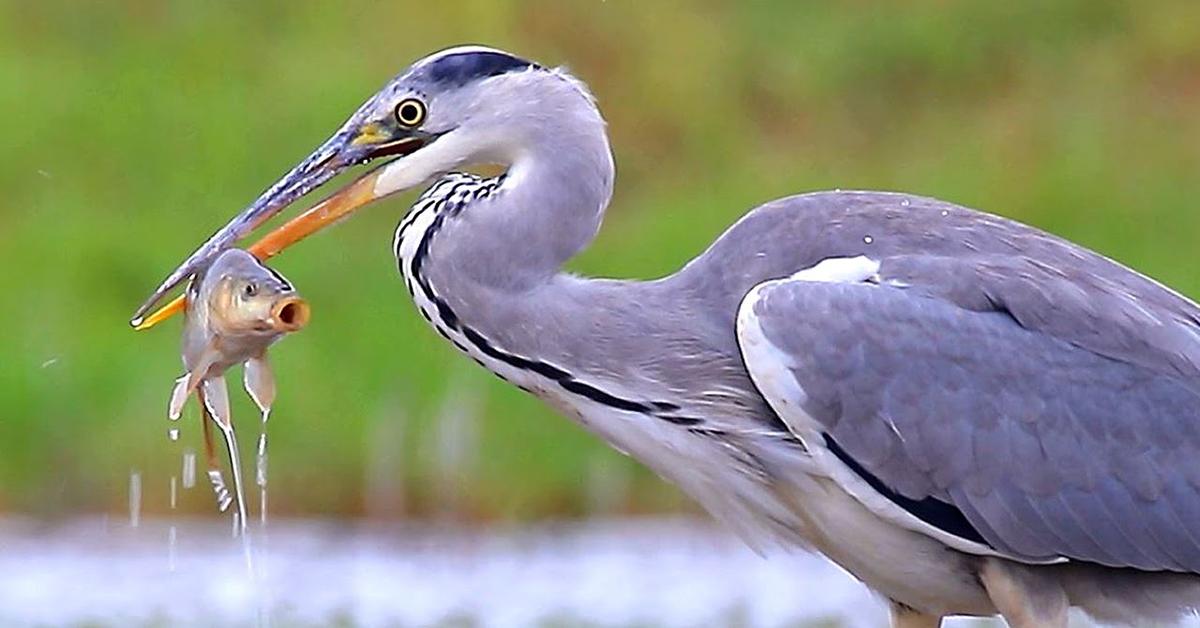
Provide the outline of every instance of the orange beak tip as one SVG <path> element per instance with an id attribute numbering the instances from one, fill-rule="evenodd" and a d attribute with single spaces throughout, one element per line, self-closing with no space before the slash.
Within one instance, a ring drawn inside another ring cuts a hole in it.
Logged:
<path id="1" fill-rule="evenodd" d="M 180 295 L 151 314 L 139 320 L 136 319 L 130 322 L 135 331 L 143 331 L 155 326 L 165 320 L 184 309 L 186 300 L 184 295 Z"/>

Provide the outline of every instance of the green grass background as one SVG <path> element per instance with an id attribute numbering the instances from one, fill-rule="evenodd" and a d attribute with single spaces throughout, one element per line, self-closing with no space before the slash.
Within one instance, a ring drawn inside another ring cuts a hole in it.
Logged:
<path id="1" fill-rule="evenodd" d="M 200 241 L 318 143 L 390 76 L 429 51 L 468 41 L 496 45 L 549 64 L 566 64 L 592 87 L 609 122 L 619 173 L 614 204 L 599 239 L 572 269 L 609 276 L 654 277 L 677 268 L 750 207 L 778 196 L 827 188 L 878 188 L 932 195 L 1030 222 L 1113 256 L 1191 295 L 1200 294 L 1197 245 L 1200 235 L 1200 3 L 1089 0 L 984 2 L 786 2 L 558 1 L 374 2 L 0 1 L 0 489 L 0 512 L 53 516 L 125 510 L 129 471 L 142 473 L 147 511 L 166 511 L 168 478 L 178 472 L 181 447 L 199 443 L 194 412 L 185 416 L 183 444 L 166 440 L 165 402 L 178 367 L 176 322 L 140 335 L 125 320 L 158 280 Z M 282 394 L 272 421 L 272 510 L 284 515 L 426 514 L 451 506 L 468 516 L 499 519 L 582 514 L 598 503 L 615 512 L 652 512 L 692 508 L 675 491 L 532 399 L 485 374 L 427 330 L 402 290 L 390 251 L 392 231 L 412 196 L 387 201 L 276 260 L 315 305 L 313 326 L 272 351 Z M 444 416 L 455 407 L 478 407 L 457 455 L 444 454 Z M 252 450 L 256 419 L 239 391 L 236 408 L 247 450 Z M 208 490 L 186 492 L 182 508 L 193 513 L 212 513 Z"/>

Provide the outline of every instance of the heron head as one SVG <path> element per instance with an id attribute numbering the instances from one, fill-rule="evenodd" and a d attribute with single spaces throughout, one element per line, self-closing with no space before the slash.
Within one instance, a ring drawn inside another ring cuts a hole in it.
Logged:
<path id="1" fill-rule="evenodd" d="M 475 46 L 446 49 L 419 60 L 374 94 L 329 138 L 230 221 L 174 270 L 135 314 L 131 324 L 140 325 L 149 309 L 174 287 L 268 219 L 350 167 L 374 163 L 378 165 L 322 202 L 319 211 L 309 211 L 293 231 L 273 234 L 279 238 L 276 251 L 332 223 L 369 202 L 417 186 L 435 176 L 466 164 L 511 163 L 524 145 L 522 135 L 543 128 L 547 112 L 558 113 L 555 96 L 567 89 L 594 111 L 590 98 L 580 85 L 562 73 L 499 50 Z"/>

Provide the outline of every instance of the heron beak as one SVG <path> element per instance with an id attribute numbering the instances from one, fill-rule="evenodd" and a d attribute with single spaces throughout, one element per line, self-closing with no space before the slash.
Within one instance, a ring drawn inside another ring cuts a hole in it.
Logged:
<path id="1" fill-rule="evenodd" d="M 208 239 L 163 280 L 153 293 L 135 312 L 130 324 L 137 329 L 149 328 L 183 308 L 182 296 L 148 317 L 149 310 L 177 285 L 210 263 L 215 257 L 279 212 L 350 167 L 384 157 L 407 155 L 426 145 L 436 137 L 425 132 L 401 129 L 378 122 L 359 122 L 361 110 L 333 136 L 263 193 L 249 206 Z M 279 228 L 248 249 L 260 259 L 267 259 L 310 234 L 332 224 L 381 196 L 375 189 L 379 168 L 369 172 Z"/>

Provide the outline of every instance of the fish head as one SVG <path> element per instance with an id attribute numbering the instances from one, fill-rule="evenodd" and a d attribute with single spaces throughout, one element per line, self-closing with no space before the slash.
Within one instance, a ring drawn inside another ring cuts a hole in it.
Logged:
<path id="1" fill-rule="evenodd" d="M 307 302 L 297 294 L 292 284 L 277 272 L 264 265 L 252 255 L 240 249 L 230 249 L 219 256 L 205 274 L 199 294 L 207 306 L 209 328 L 217 335 L 228 337 L 275 337 L 300 330 L 309 322 L 310 312 Z"/>

